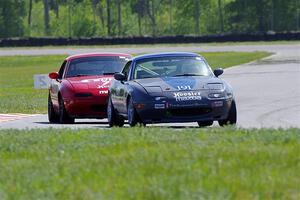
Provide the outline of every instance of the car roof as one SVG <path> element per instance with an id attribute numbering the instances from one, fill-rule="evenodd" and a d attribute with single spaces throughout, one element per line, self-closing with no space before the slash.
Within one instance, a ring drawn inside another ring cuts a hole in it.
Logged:
<path id="1" fill-rule="evenodd" d="M 155 53 L 142 55 L 134 57 L 132 60 L 135 61 L 142 59 L 152 58 L 163 57 L 175 57 L 179 56 L 180 58 L 180 56 L 185 57 L 199 57 L 204 58 L 200 55 L 195 53 L 185 52 L 164 52 L 162 53 Z"/>
<path id="2" fill-rule="evenodd" d="M 80 54 L 72 55 L 66 58 L 67 61 L 71 61 L 71 60 L 79 58 L 94 57 L 101 57 L 101 56 L 105 57 L 120 56 L 127 57 L 131 58 L 132 56 L 130 54 L 120 53 L 99 53 L 95 52 L 97 53 L 90 53 Z"/>

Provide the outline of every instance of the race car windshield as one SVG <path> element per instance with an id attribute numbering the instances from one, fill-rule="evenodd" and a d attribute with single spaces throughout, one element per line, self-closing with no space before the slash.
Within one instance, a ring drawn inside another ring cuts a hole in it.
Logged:
<path id="1" fill-rule="evenodd" d="M 87 76 L 102 75 L 111 75 L 122 70 L 122 69 L 128 60 L 128 58 L 124 57 L 115 56 L 109 57 L 104 57 L 98 56 L 100 57 L 92 57 L 80 58 L 72 60 L 69 66 L 66 74 L 66 78 L 73 77 Z"/>
<path id="2" fill-rule="evenodd" d="M 212 76 L 212 72 L 210 68 L 207 64 L 202 58 L 198 57 L 164 57 L 162 58 L 149 58 L 137 61 L 134 72 L 133 79 L 155 78 L 158 77 L 170 77 L 191 76 Z"/>

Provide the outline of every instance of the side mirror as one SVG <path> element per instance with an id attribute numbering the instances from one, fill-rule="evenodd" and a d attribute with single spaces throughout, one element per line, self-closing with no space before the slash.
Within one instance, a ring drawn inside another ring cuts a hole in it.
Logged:
<path id="1" fill-rule="evenodd" d="M 58 79 L 59 75 L 57 72 L 52 72 L 50 73 L 49 74 L 49 78 L 52 79 Z"/>
<path id="2" fill-rule="evenodd" d="M 126 76 L 122 73 L 115 73 L 114 76 L 115 79 L 119 81 L 125 81 L 126 80 Z"/>
<path id="3" fill-rule="evenodd" d="M 224 73 L 222 72 L 224 72 L 222 68 L 218 68 L 213 71 L 215 76 L 218 77 L 222 74 Z"/>

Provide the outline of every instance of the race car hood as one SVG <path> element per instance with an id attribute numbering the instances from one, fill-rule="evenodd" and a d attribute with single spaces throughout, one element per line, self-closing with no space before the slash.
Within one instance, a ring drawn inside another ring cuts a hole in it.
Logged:
<path id="1" fill-rule="evenodd" d="M 113 79 L 113 76 L 111 75 L 107 75 L 103 76 L 91 76 L 77 77 L 67 78 L 67 79 L 73 87 L 74 89 L 78 91 L 83 90 L 88 90 L 92 91 L 95 90 L 100 91 L 104 90 L 107 91 Z"/>
<path id="2" fill-rule="evenodd" d="M 194 76 L 188 76 L 184 77 L 176 77 L 156 78 L 140 79 L 134 80 L 143 87 L 144 87 L 146 91 L 150 93 L 159 92 L 158 90 L 160 90 L 160 92 L 169 92 L 181 90 L 197 90 L 210 89 L 209 86 L 211 84 L 217 84 L 222 86 L 223 81 L 219 79 L 214 77 Z"/>

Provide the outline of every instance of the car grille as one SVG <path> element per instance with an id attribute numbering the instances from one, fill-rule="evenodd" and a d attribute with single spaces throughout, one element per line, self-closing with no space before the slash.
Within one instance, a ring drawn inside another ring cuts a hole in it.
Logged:
<path id="1" fill-rule="evenodd" d="M 79 98 L 88 97 L 94 96 L 90 93 L 76 93 L 75 96 Z"/>
<path id="2" fill-rule="evenodd" d="M 92 105 L 91 107 L 91 111 L 92 110 L 96 112 L 106 112 L 107 108 L 105 105 Z"/>
<path id="3" fill-rule="evenodd" d="M 197 116 L 207 114 L 211 112 L 212 111 L 211 108 L 179 108 L 175 109 L 169 109 L 168 112 L 169 113 L 173 116 Z"/>

